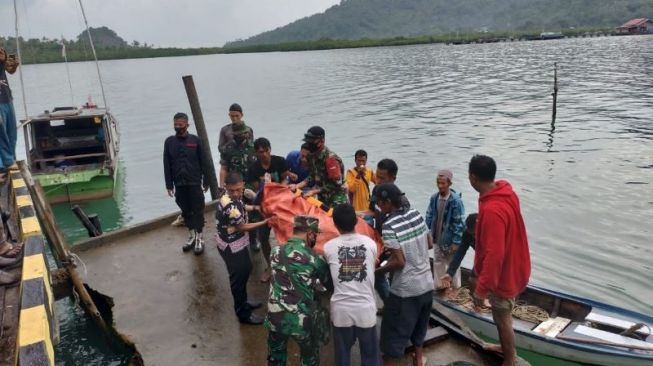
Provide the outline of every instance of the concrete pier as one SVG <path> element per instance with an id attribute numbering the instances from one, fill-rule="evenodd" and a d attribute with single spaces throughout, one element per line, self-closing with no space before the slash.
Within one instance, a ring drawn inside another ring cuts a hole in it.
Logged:
<path id="1" fill-rule="evenodd" d="M 80 269 L 88 286 L 114 299 L 113 316 L 116 330 L 132 340 L 146 365 L 265 365 L 267 352 L 267 330 L 262 326 L 243 325 L 238 322 L 234 313 L 226 267 L 216 248 L 214 237 L 215 231 L 213 213 L 206 214 L 205 236 L 206 252 L 200 256 L 181 252 L 181 246 L 187 238 L 187 229 L 168 226 L 176 215 L 171 215 L 141 225 L 87 240 L 74 248 L 85 265 L 86 275 L 82 266 Z M 457 360 L 465 360 L 478 365 L 487 365 L 477 353 L 460 341 L 448 339 L 427 347 L 429 364 L 445 364 Z M 250 300 L 266 302 L 269 286 L 259 282 L 259 276 L 265 265 L 261 253 L 253 253 L 254 270 L 249 280 L 248 291 Z M 321 350 L 322 365 L 333 365 L 333 347 L 329 344 Z M 290 341 L 289 354 L 289 365 L 298 365 L 298 348 Z M 353 364 L 359 364 L 359 355 L 354 351 Z M 406 365 L 413 364 L 407 355 L 403 360 Z M 265 316 L 265 306 L 256 313 Z"/>

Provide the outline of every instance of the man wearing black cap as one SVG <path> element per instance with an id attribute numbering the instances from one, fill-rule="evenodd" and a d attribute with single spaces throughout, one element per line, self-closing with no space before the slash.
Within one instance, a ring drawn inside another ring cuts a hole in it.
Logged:
<path id="1" fill-rule="evenodd" d="M 222 127 L 220 131 L 219 138 L 219 144 L 218 149 L 221 154 L 226 146 L 230 141 L 233 141 L 233 135 L 231 127 L 232 123 L 237 123 L 244 122 L 242 119 L 243 115 L 243 111 L 241 106 L 237 103 L 233 103 L 229 108 L 229 112 L 228 115 L 231 121 L 232 122 Z M 253 141 L 254 136 L 253 129 L 248 126 L 251 137 Z"/>
<path id="2" fill-rule="evenodd" d="M 190 234 L 187 243 L 182 246 L 182 250 L 186 252 L 192 249 L 196 255 L 202 254 L 203 250 L 202 230 L 204 225 L 204 208 L 205 204 L 202 186 L 204 191 L 208 190 L 209 184 L 207 173 L 207 159 L 203 156 L 200 139 L 196 136 L 188 133 L 188 116 L 184 113 L 176 113 L 173 118 L 176 134 L 167 138 L 164 145 L 163 159 L 166 188 L 169 196 L 174 198 L 182 212 L 182 216 Z"/>
<path id="3" fill-rule="evenodd" d="M 342 203 L 348 203 L 348 198 L 343 186 L 344 170 L 344 166 L 341 159 L 325 145 L 325 130 L 319 126 L 313 126 L 305 133 L 303 141 L 306 142 L 310 152 L 308 160 L 309 166 L 309 175 L 307 179 L 295 186 L 291 185 L 291 189 L 302 189 L 307 186 L 315 186 L 307 195 L 318 194 L 318 199 L 327 206 L 332 207 Z"/>
<path id="4" fill-rule="evenodd" d="M 403 355 L 408 341 L 412 343 L 415 349 L 414 365 L 421 366 L 426 365 L 423 355 L 423 345 L 429 320 L 432 303 L 433 281 L 428 252 L 432 245 L 428 229 L 422 216 L 417 210 L 402 207 L 402 193 L 397 186 L 391 183 L 377 185 L 375 192 L 377 204 L 383 214 L 389 214 L 382 226 L 382 235 L 384 247 L 390 251 L 390 257 L 385 265 L 378 268 L 375 273 L 380 274 L 391 272 L 393 276 L 389 297 L 384 300 L 384 306 L 381 329 L 381 349 L 387 365 Z"/>

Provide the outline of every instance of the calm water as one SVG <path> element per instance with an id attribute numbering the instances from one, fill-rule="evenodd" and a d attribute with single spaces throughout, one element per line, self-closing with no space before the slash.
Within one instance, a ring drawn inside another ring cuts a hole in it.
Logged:
<path id="1" fill-rule="evenodd" d="M 498 161 L 498 177 L 508 179 L 519 194 L 529 235 L 533 266 L 532 283 L 652 314 L 653 251 L 650 244 L 653 202 L 653 36 L 454 46 L 435 45 L 312 52 L 202 56 L 101 62 L 109 104 L 121 124 L 122 191 L 116 201 L 104 201 L 85 206 L 88 211 L 99 213 L 105 228 L 114 228 L 148 219 L 177 209 L 172 199 L 166 197 L 161 166 L 162 142 L 172 131 L 171 116 L 178 111 L 190 111 L 180 76 L 193 74 L 215 152 L 219 127 L 227 123 L 227 106 L 236 100 L 245 108 L 245 118 L 257 135 L 271 139 L 274 153 L 282 155 L 298 147 L 305 129 L 319 123 L 327 130 L 327 144 L 351 165 L 355 149 L 367 149 L 371 165 L 388 156 L 396 160 L 400 166 L 398 183 L 416 208 L 424 211 L 434 188 L 435 170 L 450 167 L 454 173 L 454 189 L 462 192 L 467 212 L 475 212 L 478 198 L 466 179 L 466 164 L 474 153 L 490 154 Z M 109 351 L 90 347 L 100 342 L 90 335 L 89 327 L 68 302 L 58 306 L 62 319 L 62 343 L 57 352 L 61 364 L 121 364 L 121 356 L 111 356 Z M 24 66 L 29 113 L 71 103 L 64 64 Z M 70 64 L 76 101 L 84 102 L 89 91 L 100 101 L 92 63 Z M 560 87 L 557 123 L 551 126 L 552 63 L 558 62 Z M 65 205 L 56 210 L 71 240 L 85 235 Z M 18 80 L 13 78 L 17 113 L 23 115 Z"/>

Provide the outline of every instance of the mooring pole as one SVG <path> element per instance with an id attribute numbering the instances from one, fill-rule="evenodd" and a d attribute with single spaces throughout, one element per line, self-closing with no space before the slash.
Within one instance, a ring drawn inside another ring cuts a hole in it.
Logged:
<path id="1" fill-rule="evenodd" d="M 187 94 L 197 133 L 202 143 L 202 153 L 204 157 L 205 171 L 207 172 L 209 181 L 212 200 L 218 200 L 218 184 L 210 148 L 210 144 L 203 117 L 197 93 L 192 75 L 187 75 L 182 77 L 185 88 Z"/>
<path id="2" fill-rule="evenodd" d="M 554 90 L 552 94 L 553 98 L 552 119 L 552 125 L 556 124 L 555 123 L 557 112 L 557 99 L 558 89 L 557 68 L 557 63 L 554 63 Z"/>

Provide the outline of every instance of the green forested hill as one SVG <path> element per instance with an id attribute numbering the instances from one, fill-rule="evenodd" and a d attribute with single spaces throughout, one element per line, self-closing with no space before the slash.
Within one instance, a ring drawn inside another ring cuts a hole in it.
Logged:
<path id="1" fill-rule="evenodd" d="M 347 39 L 403 37 L 483 30 L 492 31 L 560 31 L 571 27 L 580 28 L 590 28 L 615 27 L 632 18 L 639 17 L 653 17 L 653 0 L 342 0 L 340 4 L 329 8 L 323 13 L 301 19 L 283 27 L 257 35 L 248 39 L 228 43 L 226 47 L 233 47 L 324 39 Z"/>

